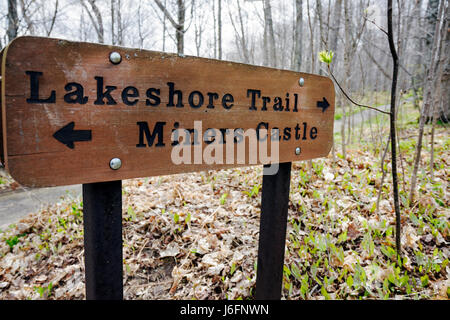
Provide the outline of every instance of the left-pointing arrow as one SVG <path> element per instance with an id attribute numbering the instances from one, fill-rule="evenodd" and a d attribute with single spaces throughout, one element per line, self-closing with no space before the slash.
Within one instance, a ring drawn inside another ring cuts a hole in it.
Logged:
<path id="1" fill-rule="evenodd" d="M 91 130 L 74 130 L 75 122 L 71 122 L 65 126 L 54 133 L 53 136 L 54 138 L 68 147 L 74 150 L 74 142 L 87 141 L 91 141 L 92 137 Z"/>

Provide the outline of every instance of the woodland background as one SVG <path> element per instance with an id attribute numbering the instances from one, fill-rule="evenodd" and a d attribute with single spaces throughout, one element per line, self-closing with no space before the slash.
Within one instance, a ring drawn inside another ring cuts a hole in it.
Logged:
<path id="1" fill-rule="evenodd" d="M 398 57 L 398 78 L 394 98 L 397 108 L 390 115 L 398 138 L 391 144 L 390 118 L 381 112 L 371 116 L 361 110 L 368 106 L 389 112 L 392 101 L 393 61 L 388 40 L 387 1 L 376 0 L 38 0 L 2 0 L 0 4 L 0 46 L 4 47 L 17 36 L 32 35 L 102 43 L 225 60 L 332 76 L 337 85 L 335 124 L 340 123 L 329 158 L 293 164 L 283 287 L 283 297 L 287 299 L 352 299 L 356 298 L 397 299 L 449 299 L 449 245 L 450 240 L 449 153 L 450 86 L 449 81 L 449 0 L 393 0 L 392 33 Z M 124 182 L 124 233 L 125 297 L 129 299 L 180 298 L 252 299 L 255 279 L 261 168 L 241 169 L 203 172 L 196 174 L 137 179 Z M 0 232 L 0 297 L 11 299 L 78 299 L 84 297 L 82 225 L 82 200 L 69 197 Z M 398 159 L 399 216 L 396 209 L 390 158 Z M 0 182 L 2 188 L 17 187 L 5 173 Z M 318 53 L 332 50 L 333 60 L 326 64 Z"/>

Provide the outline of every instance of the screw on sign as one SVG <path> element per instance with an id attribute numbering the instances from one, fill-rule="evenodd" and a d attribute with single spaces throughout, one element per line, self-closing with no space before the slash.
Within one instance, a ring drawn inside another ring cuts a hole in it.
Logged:
<path id="1" fill-rule="evenodd" d="M 122 165 L 122 163 L 120 159 L 118 158 L 114 158 L 110 160 L 110 165 L 111 169 L 116 170 L 120 169 L 120 168 Z"/>
<path id="2" fill-rule="evenodd" d="M 2 84 L 1 159 L 11 176 L 23 185 L 34 187 L 83 184 L 86 279 L 87 299 L 123 299 L 123 285 L 121 225 L 121 180 L 133 178 L 255 165 L 264 165 L 256 295 L 258 299 L 280 299 L 291 162 L 327 156 L 332 146 L 334 113 L 334 86 L 330 79 L 322 76 L 201 58 L 134 49 L 35 37 L 22 37 L 14 40 L 2 52 Z"/>
<path id="3" fill-rule="evenodd" d="M 111 52 L 110 56 L 109 57 L 110 61 L 114 64 L 118 64 L 120 63 L 122 59 L 120 54 L 117 52 Z"/>

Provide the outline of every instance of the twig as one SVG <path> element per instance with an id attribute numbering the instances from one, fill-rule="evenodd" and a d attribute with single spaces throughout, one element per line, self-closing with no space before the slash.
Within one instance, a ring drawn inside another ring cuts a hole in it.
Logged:
<path id="1" fill-rule="evenodd" d="M 364 14 L 363 17 L 366 21 L 373 23 L 371 24 L 373 24 L 381 31 L 387 36 L 388 36 L 388 32 L 380 26 L 373 20 L 369 20 Z"/>
<path id="2" fill-rule="evenodd" d="M 374 107 L 369 106 L 360 104 L 351 99 L 345 91 L 341 86 L 337 80 L 334 76 L 328 64 L 328 69 L 329 73 L 333 79 L 334 81 L 338 86 L 341 91 L 348 100 L 354 104 L 358 106 L 374 110 L 380 112 L 384 114 L 390 115 L 390 113 L 379 109 Z"/>

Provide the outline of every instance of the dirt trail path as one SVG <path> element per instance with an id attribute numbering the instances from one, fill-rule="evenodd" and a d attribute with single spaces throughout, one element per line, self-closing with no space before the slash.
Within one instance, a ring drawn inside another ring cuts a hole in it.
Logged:
<path id="1" fill-rule="evenodd" d="M 46 188 L 28 189 L 20 187 L 13 191 L 4 192 L 0 194 L 0 230 L 5 230 L 10 224 L 17 223 L 22 218 L 30 213 L 35 212 L 49 204 L 57 202 L 62 196 L 66 196 L 69 194 L 75 197 L 81 195 L 81 185 L 74 185 L 69 186 Z"/>

